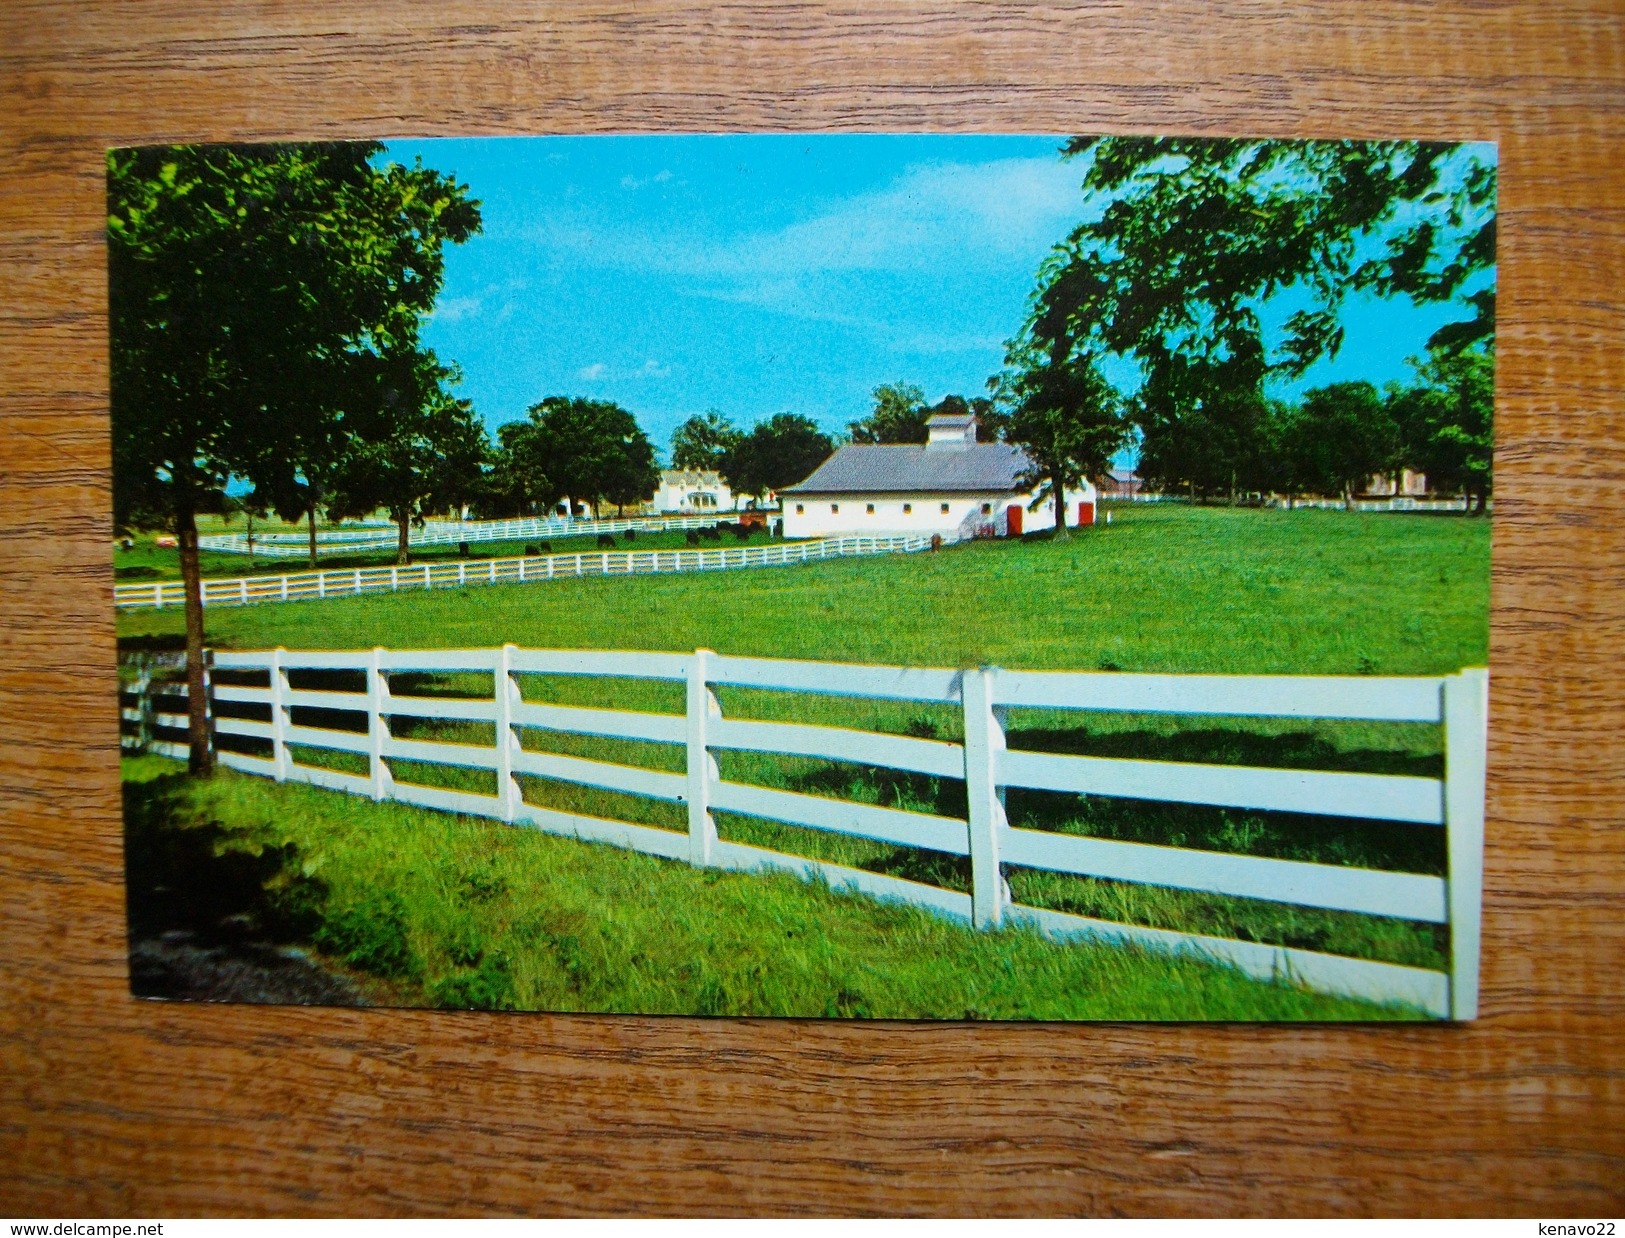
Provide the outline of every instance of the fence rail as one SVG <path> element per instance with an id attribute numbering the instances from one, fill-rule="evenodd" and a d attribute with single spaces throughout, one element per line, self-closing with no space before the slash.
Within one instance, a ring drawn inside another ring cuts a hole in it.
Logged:
<path id="1" fill-rule="evenodd" d="M 412 546 L 521 540 L 535 537 L 590 536 L 628 531 L 655 532 L 703 528 L 717 525 L 720 515 L 677 517 L 637 517 L 600 520 L 563 517 L 539 517 L 485 521 L 430 521 L 408 530 L 408 542 Z M 270 558 L 293 558 L 308 555 L 309 533 L 261 533 L 250 538 L 245 532 L 200 536 L 199 548 L 226 553 L 258 554 Z M 344 552 L 394 548 L 399 542 L 395 525 L 317 530 L 317 547 Z"/>
<path id="2" fill-rule="evenodd" d="M 368 593 L 534 582 L 591 576 L 710 571 L 791 564 L 843 557 L 916 552 L 932 548 L 932 538 L 924 536 L 894 537 L 848 537 L 709 550 L 611 551 L 314 571 L 289 574 L 206 579 L 201 583 L 204 606 L 236 605 L 321 599 Z M 184 605 L 184 586 L 179 580 L 115 584 L 116 609 L 164 608 Z"/>
<path id="3" fill-rule="evenodd" d="M 1267 507 L 1289 509 L 1353 510 L 1363 512 L 1401 512 L 1466 511 L 1469 503 L 1465 497 L 1436 499 L 1402 496 L 1356 499 L 1348 503 L 1339 498 L 1304 498 L 1288 499 L 1273 497 L 1264 501 Z"/>
<path id="4" fill-rule="evenodd" d="M 900 900 L 981 927 L 1022 922 L 1058 939 L 1101 938 L 1205 955 L 1264 979 L 1287 979 L 1321 991 L 1410 1004 L 1435 1016 L 1465 1019 L 1476 1015 L 1488 673 L 1479 668 L 1440 678 L 1232 677 L 929 669 L 847 665 L 693 654 L 522 649 L 510 645 L 487 650 L 218 652 L 213 671 L 264 678 L 264 685 L 210 684 L 213 732 L 233 739 L 217 755 L 229 768 L 370 797 L 490 818 L 705 866 L 743 871 L 782 870 L 880 898 Z M 1442 726 L 1446 769 L 1442 779 L 1099 758 L 1011 750 L 1003 722 L 1010 707 L 1427 723 Z M 1447 877 L 1124 842 L 1010 826 L 1003 795 L 1011 787 L 1056 789 L 1094 795 L 1394 820 L 1446 831 Z M 1449 926 L 1450 968 L 1437 971 L 1287 947 L 1111 922 L 1015 903 L 1003 876 L 1005 865 Z M 965 818 L 906 811 L 724 779 L 713 754 L 730 749 L 818 757 L 964 780 L 969 804 Z M 713 814 L 726 811 L 970 858 L 971 893 L 720 839 Z M 731 685 L 785 692 L 956 705 L 963 711 L 963 743 L 836 727 L 724 717 L 714 689 Z M 516 675 L 652 678 L 686 686 L 682 715 L 546 704 L 524 699 Z M 555 779 L 686 804 L 687 834 L 549 809 L 526 801 L 516 775 Z M 142 661 L 123 700 L 129 744 L 183 757 L 172 732 L 184 727 L 185 684 L 155 685 L 155 674 L 177 674 L 173 659 L 159 667 Z M 528 750 L 519 735 L 528 728 L 654 742 L 685 749 L 683 774 Z M 487 672 L 495 684 L 490 697 L 416 696 L 391 692 L 392 673 Z M 394 776 L 394 759 L 481 769 L 496 775 L 495 796 L 425 786 Z M 491 722 L 496 741 L 488 746 L 396 737 L 393 718 Z M 343 670 L 364 675 L 365 691 L 294 689 L 289 673 Z M 364 755 L 368 774 L 341 773 L 295 760 L 298 746 Z M 350 711 L 356 730 L 313 724 L 309 709 Z M 226 702 L 261 709 L 261 720 L 221 713 Z"/>

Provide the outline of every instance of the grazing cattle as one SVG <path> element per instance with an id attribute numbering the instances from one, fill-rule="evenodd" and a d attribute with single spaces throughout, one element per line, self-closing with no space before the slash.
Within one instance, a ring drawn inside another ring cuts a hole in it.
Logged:
<path id="1" fill-rule="evenodd" d="M 466 559 L 471 556 L 470 543 L 465 540 L 458 543 L 459 557 Z"/>
<path id="2" fill-rule="evenodd" d="M 700 536 L 712 541 L 720 541 L 720 528 L 714 525 L 701 528 L 699 531 Z"/>
<path id="3" fill-rule="evenodd" d="M 544 541 L 540 543 L 540 548 L 538 553 L 543 554 L 553 554 L 553 549 L 550 541 Z"/>
<path id="4" fill-rule="evenodd" d="M 617 544 L 613 535 L 605 533 L 600 533 L 597 537 L 597 545 L 601 548 L 614 548 Z"/>
<path id="5" fill-rule="evenodd" d="M 733 526 L 733 532 L 737 540 L 742 541 L 748 541 L 751 534 L 751 526 L 741 523 Z"/>
<path id="6" fill-rule="evenodd" d="M 630 528 L 624 532 L 625 539 L 629 542 L 636 540 L 636 529 Z"/>
<path id="7" fill-rule="evenodd" d="M 685 538 L 687 544 L 691 546 L 697 546 L 700 539 L 700 531 L 691 529 L 686 531 Z"/>
<path id="8" fill-rule="evenodd" d="M 526 556 L 537 556 L 543 552 L 534 544 L 526 544 L 524 552 Z"/>

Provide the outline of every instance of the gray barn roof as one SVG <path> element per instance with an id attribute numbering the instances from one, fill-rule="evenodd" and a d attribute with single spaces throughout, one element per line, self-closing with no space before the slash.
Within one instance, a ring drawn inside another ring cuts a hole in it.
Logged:
<path id="1" fill-rule="evenodd" d="M 1006 492 L 1019 490 L 1018 479 L 1030 464 L 1026 454 L 1014 445 L 996 443 L 971 443 L 948 449 L 918 445 L 848 445 L 842 447 L 803 481 L 780 493 L 893 493 Z"/>

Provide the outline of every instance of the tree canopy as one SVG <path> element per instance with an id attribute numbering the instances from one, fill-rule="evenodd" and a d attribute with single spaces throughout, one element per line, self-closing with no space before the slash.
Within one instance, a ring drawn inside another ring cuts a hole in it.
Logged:
<path id="1" fill-rule="evenodd" d="M 504 460 L 498 469 L 500 483 L 534 509 L 545 511 L 563 497 L 597 506 L 605 501 L 622 506 L 644 500 L 655 490 L 660 480 L 654 449 L 630 412 L 616 403 L 573 397 L 551 396 L 529 408 L 527 421 L 506 424 L 498 430 Z"/>
<path id="2" fill-rule="evenodd" d="M 1028 342 L 1070 339 L 1072 354 L 1123 358 L 1140 376 L 1131 412 L 1140 437 L 1142 475 L 1165 486 L 1187 484 L 1204 491 L 1243 488 L 1267 474 L 1265 379 L 1298 376 L 1323 357 L 1336 356 L 1343 342 L 1342 310 L 1349 295 L 1364 292 L 1461 305 L 1468 316 L 1437 331 L 1429 344 L 1443 357 L 1493 347 L 1496 170 L 1460 144 L 1078 137 L 1062 153 L 1086 163 L 1082 187 L 1104 205 L 1069 234 L 1042 266 L 1026 330 Z M 1300 304 L 1274 339 L 1266 338 L 1262 311 L 1269 299 L 1285 292 Z"/>
<path id="3" fill-rule="evenodd" d="M 728 454 L 738 443 L 743 434 L 725 416 L 713 409 L 704 414 L 691 417 L 681 424 L 673 433 L 671 441 L 671 462 L 673 468 L 705 471 L 720 471 Z"/>
<path id="4" fill-rule="evenodd" d="M 802 481 L 834 452 L 834 442 L 808 418 L 796 414 L 782 413 L 759 423 L 743 437 L 725 459 L 723 474 L 737 495 L 758 496 L 777 491 Z"/>
<path id="5" fill-rule="evenodd" d="M 217 508 L 232 477 L 252 485 L 255 504 L 306 511 L 361 433 L 366 389 L 382 355 L 415 346 L 418 319 L 431 307 L 443 274 L 443 245 L 464 241 L 480 227 L 479 209 L 465 187 L 423 166 L 375 168 L 376 143 L 307 143 L 258 146 L 177 146 L 114 150 L 107 160 L 109 276 L 115 521 L 120 525 L 165 524 L 177 531 L 186 600 L 192 765 L 201 772 L 209 767 L 202 684 L 202 612 L 197 568 L 196 512 Z"/>
<path id="6" fill-rule="evenodd" d="M 927 422 L 931 416 L 975 414 L 978 420 L 979 436 L 985 442 L 1001 436 L 1007 416 L 985 397 L 966 398 L 955 394 L 946 395 L 935 405 L 929 405 L 921 386 L 899 382 L 880 385 L 873 391 L 874 407 L 866 418 L 849 423 L 848 430 L 852 442 L 860 444 L 923 444 L 928 438 Z"/>
<path id="7" fill-rule="evenodd" d="M 478 501 L 483 491 L 490 446 L 485 428 L 468 400 L 453 397 L 447 387 L 461 377 L 455 369 L 442 365 L 431 350 L 413 349 L 398 357 L 391 355 L 378 376 L 380 389 L 371 403 L 371 412 L 333 477 L 328 512 L 337 517 L 362 516 L 383 507 L 398 527 L 398 563 L 409 561 L 409 526 L 435 514 L 452 513 Z"/>

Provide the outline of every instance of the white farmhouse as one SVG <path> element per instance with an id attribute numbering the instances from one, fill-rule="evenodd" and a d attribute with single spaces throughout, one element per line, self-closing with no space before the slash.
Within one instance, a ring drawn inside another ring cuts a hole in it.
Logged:
<path id="1" fill-rule="evenodd" d="M 736 505 L 735 497 L 716 471 L 684 470 L 671 469 L 661 471 L 658 488 L 650 502 L 654 512 L 661 514 L 702 515 L 733 510 Z"/>
<path id="2" fill-rule="evenodd" d="M 1054 509 L 1050 498 L 1032 510 L 1038 489 L 1023 486 L 1019 480 L 1031 463 L 1020 447 L 1000 442 L 978 443 L 974 414 L 932 416 L 927 423 L 928 441 L 923 445 L 848 445 L 840 448 L 804 481 L 779 493 L 786 538 L 863 534 L 940 534 L 946 537 L 1013 536 L 1054 527 Z M 1093 524 L 1097 493 L 1091 483 L 1065 493 L 1069 525 Z"/>

